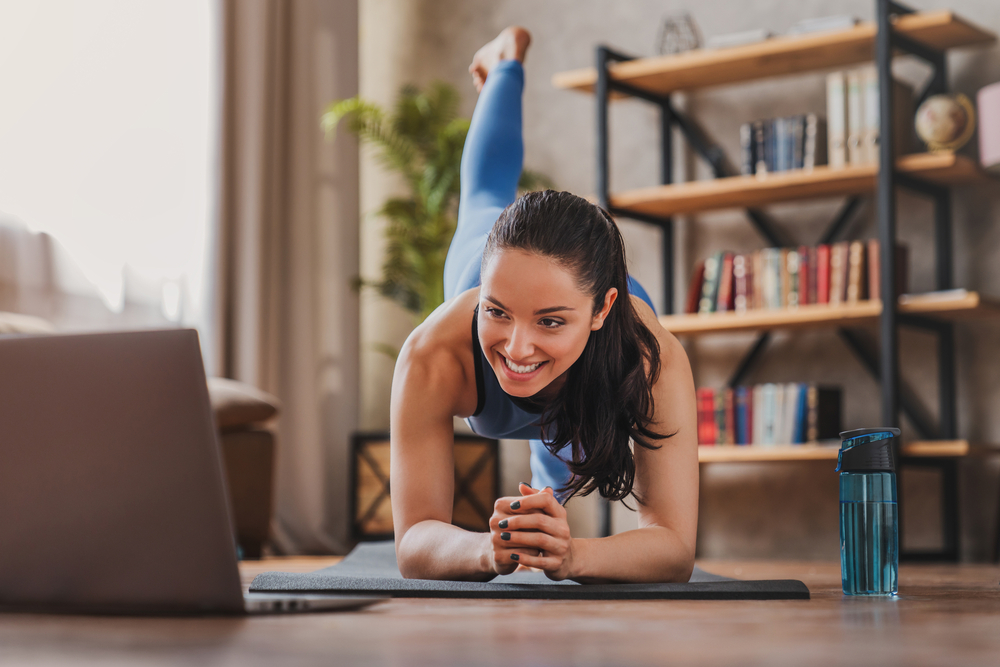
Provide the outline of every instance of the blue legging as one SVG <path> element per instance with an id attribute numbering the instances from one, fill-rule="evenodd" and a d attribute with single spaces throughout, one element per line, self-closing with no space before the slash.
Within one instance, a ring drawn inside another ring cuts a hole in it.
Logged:
<path id="1" fill-rule="evenodd" d="M 524 80 L 523 68 L 518 61 L 506 60 L 500 62 L 490 71 L 476 106 L 464 147 L 461 168 L 461 188 L 457 226 L 445 263 L 444 274 L 445 299 L 449 299 L 480 284 L 481 261 L 487 237 L 502 211 L 515 200 L 523 162 L 522 116 L 521 99 Z M 540 440 L 530 440 L 532 485 L 540 489 L 546 486 L 558 489 L 569 480 L 570 474 L 565 462 L 548 451 Z M 652 302 L 641 285 L 629 276 L 629 291 L 645 301 L 653 308 Z"/>

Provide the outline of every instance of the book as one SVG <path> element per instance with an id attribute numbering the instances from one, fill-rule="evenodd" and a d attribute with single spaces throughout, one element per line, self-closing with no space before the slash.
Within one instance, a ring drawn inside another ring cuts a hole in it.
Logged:
<path id="1" fill-rule="evenodd" d="M 818 386 L 810 383 L 807 387 L 807 416 L 806 441 L 812 443 L 822 440 L 838 438 L 842 429 L 841 422 L 842 391 L 838 388 Z"/>
<path id="2" fill-rule="evenodd" d="M 798 279 L 798 301 L 800 305 L 805 305 L 812 303 L 809 299 L 810 288 L 811 286 L 810 281 L 811 277 L 810 272 L 811 268 L 810 259 L 810 248 L 806 246 L 800 246 L 798 249 L 798 260 L 799 264 Z"/>
<path id="3" fill-rule="evenodd" d="M 787 251 L 785 264 L 787 269 L 787 281 L 785 306 L 788 308 L 798 308 L 800 301 L 800 265 L 799 251 L 792 249 Z"/>
<path id="4" fill-rule="evenodd" d="M 761 437 L 758 444 L 765 445 L 775 445 L 774 434 L 775 402 L 776 388 L 774 384 L 769 383 L 763 385 L 761 389 L 761 398 L 762 402 L 761 411 Z"/>
<path id="5" fill-rule="evenodd" d="M 812 304 L 818 303 L 818 247 L 809 247 L 808 252 L 808 299 L 807 303 Z"/>
<path id="6" fill-rule="evenodd" d="M 795 431 L 792 442 L 795 444 L 802 444 L 807 442 L 808 401 L 808 385 L 799 383 L 798 388 L 796 406 Z"/>
<path id="7" fill-rule="evenodd" d="M 783 444 L 795 444 L 796 421 L 798 414 L 798 404 L 799 384 L 793 382 L 784 384 L 784 410 L 780 443 Z"/>
<path id="8" fill-rule="evenodd" d="M 835 306 L 841 305 L 844 301 L 846 294 L 847 262 L 848 242 L 839 242 L 831 245 L 830 258 L 830 273 L 829 304 Z"/>
<path id="9" fill-rule="evenodd" d="M 848 278 L 846 292 L 846 303 L 855 304 L 867 298 L 867 285 L 868 279 L 866 271 L 866 251 L 865 244 L 860 241 L 852 241 L 849 246 L 848 261 Z"/>
<path id="10" fill-rule="evenodd" d="M 788 119 L 790 123 L 791 142 L 791 153 L 789 159 L 790 165 L 790 169 L 802 169 L 804 165 L 805 148 L 804 144 L 805 140 L 805 133 L 806 115 L 797 115 Z"/>
<path id="11" fill-rule="evenodd" d="M 789 124 L 787 118 L 776 118 L 771 120 L 772 124 L 775 144 L 773 171 L 779 172 L 791 170 L 789 158 L 791 154 Z"/>
<path id="12" fill-rule="evenodd" d="M 772 409 L 769 416 L 769 422 L 770 438 L 768 444 L 774 445 L 779 444 L 788 444 L 782 441 L 784 436 L 785 404 L 785 399 L 786 393 L 783 385 L 779 384 L 771 384 Z"/>
<path id="13" fill-rule="evenodd" d="M 715 445 L 714 391 L 711 388 L 699 388 L 696 393 L 697 405 L 698 441 L 700 445 Z"/>
<path id="14" fill-rule="evenodd" d="M 847 134 L 847 105 L 846 80 L 844 71 L 838 71 L 827 74 L 827 129 L 828 161 L 830 168 L 843 168 L 847 163 L 847 150 L 846 146 Z"/>
<path id="15" fill-rule="evenodd" d="M 788 307 L 789 303 L 789 296 L 791 285 L 791 280 L 789 270 L 789 249 L 781 248 L 778 252 L 778 269 L 780 273 L 780 291 L 778 297 L 777 307 L 782 308 Z"/>
<path id="16" fill-rule="evenodd" d="M 829 303 L 830 283 L 830 246 L 826 244 L 822 244 L 816 247 L 816 288 L 817 290 L 815 303 L 821 304 L 825 304 Z"/>
<path id="17" fill-rule="evenodd" d="M 862 79 L 863 72 L 859 69 L 853 69 L 846 72 L 847 108 L 847 160 L 850 165 L 861 165 L 867 163 L 867 151 L 864 145 L 865 124 L 864 107 L 864 85 Z"/>
<path id="18" fill-rule="evenodd" d="M 735 411 L 735 427 L 736 433 L 735 440 L 735 444 L 740 445 L 748 445 L 751 441 L 751 432 L 752 410 L 751 404 L 752 390 L 745 386 L 735 387 L 734 393 Z"/>
<path id="19" fill-rule="evenodd" d="M 805 116 L 802 169 L 811 170 L 816 166 L 826 164 L 828 143 L 826 138 L 827 126 L 826 122 L 815 114 L 811 113 Z"/>
<path id="20" fill-rule="evenodd" d="M 705 260 L 704 273 L 702 284 L 702 291 L 698 311 L 701 315 L 714 312 L 717 300 L 720 281 L 721 267 L 723 256 L 723 252 L 716 252 Z"/>
<path id="21" fill-rule="evenodd" d="M 868 250 L 868 291 L 870 299 L 881 299 L 881 258 L 879 250 L 880 246 L 878 239 L 872 239 L 867 242 Z M 908 292 L 908 249 L 906 245 L 898 244 L 895 255 L 896 293 L 897 297 Z"/>
<path id="22" fill-rule="evenodd" d="M 752 308 L 757 309 L 764 308 L 763 287 L 765 280 L 764 276 L 765 274 L 763 258 L 763 251 L 757 251 L 752 254 L 751 265 L 751 269 L 752 281 L 750 285 L 753 294 L 752 303 Z"/>
<path id="23" fill-rule="evenodd" d="M 863 118 L 861 122 L 863 126 L 863 142 L 864 162 L 868 164 L 878 164 L 880 152 L 880 120 L 879 77 L 874 64 L 861 68 L 861 78 L 863 89 Z M 893 103 L 893 154 L 898 157 L 907 153 L 912 149 L 913 119 L 915 110 L 913 90 L 899 80 L 894 80 L 892 89 Z"/>
<path id="24" fill-rule="evenodd" d="M 849 29 L 859 22 L 859 18 L 848 15 L 835 15 L 833 16 L 817 17 L 804 19 L 799 21 L 790 28 L 787 33 L 791 35 L 822 31 L 841 30 Z"/>
<path id="25" fill-rule="evenodd" d="M 698 312 L 705 269 L 705 260 L 699 260 L 696 264 L 688 290 L 687 298 L 684 312 L 690 314 Z"/>
<path id="26" fill-rule="evenodd" d="M 748 310 L 748 295 L 750 294 L 749 281 L 749 256 L 742 254 L 733 256 L 733 273 L 735 293 L 733 301 L 735 312 L 742 314 Z"/>
<path id="27" fill-rule="evenodd" d="M 733 265 L 734 255 L 730 252 L 725 252 L 722 258 L 722 264 L 717 295 L 716 312 L 723 312 L 732 311 L 734 307 L 733 302 L 734 293 L 733 286 Z"/>
<path id="28" fill-rule="evenodd" d="M 716 390 L 713 395 L 714 401 L 714 412 L 713 412 L 715 427 L 714 445 L 722 445 L 726 444 L 726 435 L 725 431 L 726 423 L 725 413 L 724 390 Z"/>
<path id="29" fill-rule="evenodd" d="M 764 418 L 763 420 L 764 394 L 763 385 L 755 385 L 751 391 L 751 403 L 750 407 L 751 419 L 750 428 L 751 440 L 751 444 L 759 445 L 763 443 L 763 430 Z"/>
<path id="30" fill-rule="evenodd" d="M 711 36 L 707 38 L 705 45 L 705 49 L 714 49 L 727 48 L 764 41 L 772 37 L 775 34 L 769 30 L 763 29 L 754 29 L 750 30 Z"/>
<path id="31" fill-rule="evenodd" d="M 759 120 L 753 123 L 754 142 L 755 152 L 755 168 L 754 173 L 758 176 L 766 175 L 768 169 L 766 145 L 768 138 L 765 134 L 765 125 L 768 125 L 767 121 Z"/>
<path id="32" fill-rule="evenodd" d="M 723 399 L 724 421 L 724 437 L 721 444 L 729 445 L 731 446 L 736 444 L 736 430 L 735 395 L 734 388 L 728 387 L 722 390 Z"/>
<path id="33" fill-rule="evenodd" d="M 751 123 L 743 123 L 740 127 L 739 133 L 741 154 L 740 171 L 742 175 L 750 175 L 754 174 L 755 168 L 755 155 L 754 146 L 753 127 Z"/>

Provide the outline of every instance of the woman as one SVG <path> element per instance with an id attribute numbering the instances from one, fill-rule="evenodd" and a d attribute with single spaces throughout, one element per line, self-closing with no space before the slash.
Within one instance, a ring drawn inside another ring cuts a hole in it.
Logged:
<path id="1" fill-rule="evenodd" d="M 405 578 L 486 580 L 524 566 L 541 569 L 553 580 L 644 582 L 687 581 L 693 569 L 698 493 L 695 393 L 687 355 L 676 339 L 659 325 L 645 292 L 627 275 L 622 237 L 607 212 L 569 193 L 532 193 L 514 201 L 522 167 L 521 102 L 524 56 L 531 38 L 526 30 L 512 26 L 477 52 L 470 69 L 480 96 L 464 148 L 458 227 L 445 266 L 446 302 L 412 333 L 401 350 L 393 380 L 391 404 L 391 461 L 392 501 L 398 563 Z M 521 496 L 497 500 L 488 533 L 467 532 L 450 524 L 454 489 L 452 448 L 454 416 L 463 417 L 482 436 L 531 439 L 533 485 L 521 484 Z M 639 529 L 593 540 L 572 538 L 561 501 L 596 490 L 613 501 L 633 495 L 638 503 Z"/>

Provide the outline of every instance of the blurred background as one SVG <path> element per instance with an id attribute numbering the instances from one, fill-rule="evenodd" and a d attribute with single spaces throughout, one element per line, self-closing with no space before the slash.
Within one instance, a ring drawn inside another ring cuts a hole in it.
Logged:
<path id="1" fill-rule="evenodd" d="M 271 545 L 277 553 L 345 553 L 357 537 L 352 527 L 352 436 L 387 430 L 393 355 L 415 324 L 414 315 L 373 289 L 355 289 L 356 278 L 378 281 L 386 252 L 385 219 L 376 214 L 388 197 L 404 194 L 407 185 L 342 125 L 328 138 L 319 122 L 329 102 L 357 95 L 391 109 L 402 86 L 446 82 L 458 90 L 458 115 L 470 117 L 477 98 L 466 68 L 476 50 L 510 23 L 532 31 L 524 98 L 525 164 L 565 190 L 586 196 L 596 192 L 594 97 L 553 87 L 553 74 L 592 65 L 598 43 L 640 58 L 660 53 L 663 21 L 687 12 L 705 38 L 761 29 L 780 36 L 803 19 L 842 14 L 872 21 L 872 0 L 702 0 L 694 4 L 668 0 L 255 0 L 0 0 L 0 310 L 43 318 L 61 331 L 174 326 L 198 327 L 209 373 L 256 386 L 280 398 Z M 699 557 L 837 559 L 837 479 L 830 461 L 703 465 Z M 753 119 L 826 110 L 826 79 L 822 71 L 677 94 L 673 100 L 739 165 L 739 127 Z M 832 330 L 777 334 L 747 382 L 812 381 L 844 387 L 843 428 L 871 426 L 879 421 L 879 388 Z M 959 435 L 972 443 L 1000 443 L 999 325 L 987 320 L 957 331 Z M 993 185 L 953 190 L 955 285 L 1000 296 L 1000 187 Z M 628 99 L 611 106 L 611 190 L 657 185 L 659 116 L 651 105 Z M 738 210 L 676 218 L 675 303 L 683 304 L 694 263 L 719 248 L 745 253 L 766 245 Z M 961 553 L 964 560 L 989 559 L 996 533 L 1000 467 L 994 457 L 980 457 L 960 465 Z M 933 208 L 904 191 L 898 198 L 898 236 L 910 247 L 909 290 L 933 290 Z M 699 387 L 722 385 L 755 337 L 747 333 L 685 341 Z M 907 475 L 909 547 L 939 547 L 941 482 L 936 475 Z M 938 398 L 933 337 L 905 330 L 901 335 L 902 373 L 932 414 Z M 949 88 L 974 98 L 980 88 L 1000 80 L 1000 48 L 993 44 L 948 55 Z M 632 271 L 658 304 L 663 302 L 659 230 L 623 219 Z M 798 242 L 811 244 L 843 202 L 819 200 L 768 207 L 775 224 Z M 953 0 L 946 6 L 915 0 L 917 10 L 950 9 L 991 33 L 1000 32 L 1000 5 L 993 0 Z M 529 475 L 525 442 L 501 442 L 499 492 L 511 495 Z M 712 173 L 681 140 L 675 142 L 675 181 L 707 179 Z M 595 498 L 570 502 L 574 535 L 597 535 L 599 514 Z M 850 229 L 852 239 L 874 236 L 873 200 L 867 197 Z M 928 74 L 915 62 L 899 61 L 897 75 L 918 85 Z M 635 515 L 617 506 L 613 529 L 635 527 Z M 975 139 L 962 152 L 976 157 Z"/>

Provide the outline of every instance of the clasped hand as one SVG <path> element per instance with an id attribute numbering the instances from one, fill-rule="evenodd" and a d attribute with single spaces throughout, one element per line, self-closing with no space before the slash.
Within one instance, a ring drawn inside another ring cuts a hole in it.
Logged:
<path id="1" fill-rule="evenodd" d="M 494 570 L 500 575 L 512 573 L 519 565 L 542 569 L 551 580 L 563 580 L 570 576 L 573 556 L 573 545 L 564 507 L 555 499 L 552 489 L 548 487 L 540 491 L 522 483 L 519 487 L 522 497 L 504 497 L 496 501 L 490 523 Z"/>

